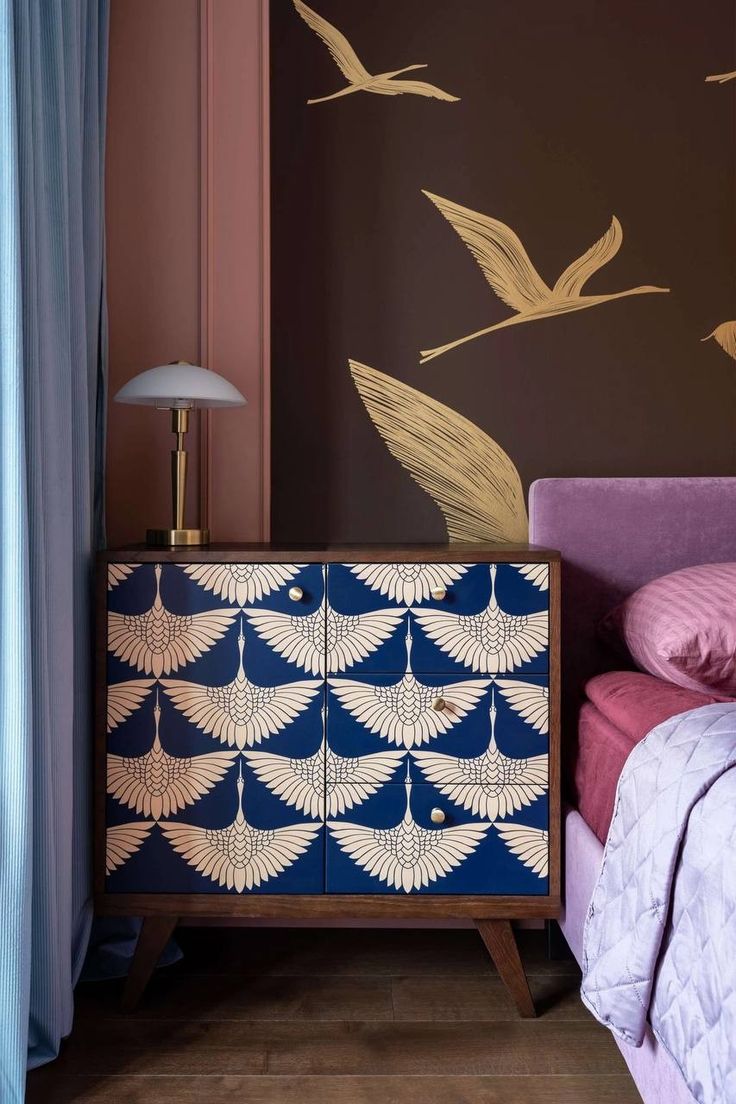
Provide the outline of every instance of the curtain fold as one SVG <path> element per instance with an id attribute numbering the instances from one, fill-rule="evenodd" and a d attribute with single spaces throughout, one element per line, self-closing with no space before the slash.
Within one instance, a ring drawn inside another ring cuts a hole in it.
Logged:
<path id="1" fill-rule="evenodd" d="M 108 0 L 0 0 L 0 1081 L 2 1104 L 22 1102 L 26 1061 L 35 1066 L 54 1056 L 73 1019 L 73 985 L 81 967 L 90 925 L 90 817 L 92 704 L 91 588 L 93 552 L 101 537 L 105 388 L 103 182 Z"/>

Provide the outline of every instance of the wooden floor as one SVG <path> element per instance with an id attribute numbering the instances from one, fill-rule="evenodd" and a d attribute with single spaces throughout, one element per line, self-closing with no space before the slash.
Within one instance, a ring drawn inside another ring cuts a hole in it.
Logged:
<path id="1" fill-rule="evenodd" d="M 158 971 L 137 1013 L 125 1016 L 119 1009 L 119 982 L 87 983 L 78 988 L 75 1028 L 58 1061 L 29 1075 L 27 1104 L 65 1104 L 72 1101 L 118 1104 L 395 1104 L 633 1104 L 640 1100 L 611 1036 L 589 1016 L 578 997 L 579 976 L 574 962 L 547 961 L 542 931 L 521 933 L 522 950 L 532 990 L 543 1013 L 537 1020 L 520 1021 L 473 931 L 283 930 L 209 929 L 179 931 L 185 957 L 179 964 Z"/>

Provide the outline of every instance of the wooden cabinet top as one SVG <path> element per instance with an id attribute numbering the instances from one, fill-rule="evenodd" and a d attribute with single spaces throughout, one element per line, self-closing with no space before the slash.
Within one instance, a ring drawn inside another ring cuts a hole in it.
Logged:
<path id="1" fill-rule="evenodd" d="M 154 547 L 135 545 L 102 551 L 98 555 L 98 561 L 103 564 L 111 561 L 144 562 L 290 562 L 297 560 L 307 563 L 312 562 L 480 562 L 559 561 L 559 552 L 538 546 L 526 544 L 457 543 L 453 544 L 330 544 L 251 543 L 219 543 L 206 546 Z"/>

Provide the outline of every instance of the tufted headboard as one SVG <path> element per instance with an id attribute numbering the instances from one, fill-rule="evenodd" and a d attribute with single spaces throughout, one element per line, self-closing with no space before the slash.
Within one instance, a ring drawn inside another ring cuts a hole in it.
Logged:
<path id="1" fill-rule="evenodd" d="M 597 626 L 601 618 L 625 597 L 649 580 L 681 568 L 707 562 L 736 562 L 736 478 L 730 477 L 696 478 L 553 478 L 536 481 L 530 488 L 530 541 L 562 552 L 562 663 L 563 721 L 566 731 L 587 678 L 612 666 L 613 661 L 598 641 Z"/>

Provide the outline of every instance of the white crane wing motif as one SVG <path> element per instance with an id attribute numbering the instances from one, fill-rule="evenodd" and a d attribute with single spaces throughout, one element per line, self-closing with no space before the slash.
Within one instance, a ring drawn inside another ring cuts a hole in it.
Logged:
<path id="1" fill-rule="evenodd" d="M 392 776 L 404 756 L 404 751 L 379 752 L 356 758 L 338 756 L 330 749 L 325 750 L 324 742 L 314 755 L 299 759 L 258 751 L 245 753 L 245 758 L 261 782 L 288 804 L 313 817 L 336 816 L 363 802 Z"/>
<path id="2" fill-rule="evenodd" d="M 154 708 L 155 732 L 151 750 L 140 756 L 122 756 L 107 754 L 107 789 L 112 796 L 138 813 L 155 820 L 174 815 L 186 806 L 198 800 L 224 777 L 239 752 L 227 751 L 207 753 L 191 757 L 177 757 L 169 755 L 161 746 L 159 733 L 160 709 L 157 701 Z"/>
<path id="3" fill-rule="evenodd" d="M 322 684 L 320 680 L 304 680 L 273 686 L 260 686 L 250 681 L 245 674 L 243 657 L 245 640 L 242 628 L 238 637 L 239 665 L 235 679 L 223 686 L 211 686 L 170 679 L 162 679 L 161 683 L 167 695 L 184 715 L 201 730 L 230 746 L 241 750 L 255 745 L 282 730 L 307 708 L 310 702 L 320 691 Z"/>
<path id="4" fill-rule="evenodd" d="M 425 743 L 449 730 L 461 720 L 478 704 L 489 684 L 490 679 L 479 679 L 441 685 L 427 685 L 417 680 L 411 669 L 411 626 L 409 622 L 406 638 L 407 659 L 405 673 L 400 680 L 389 685 L 338 678 L 329 678 L 328 683 L 333 693 L 350 714 L 372 733 L 377 734 L 390 742 L 408 749 Z"/>
<path id="5" fill-rule="evenodd" d="M 498 749 L 495 737 L 496 708 L 495 699 L 490 711 L 491 736 L 488 748 L 478 757 L 463 758 L 432 752 L 418 751 L 413 753 L 416 762 L 427 780 L 455 803 L 474 813 L 490 820 L 497 820 L 511 815 L 544 794 L 548 787 L 548 756 L 543 754 L 528 758 L 516 758 L 507 756 Z"/>
<path id="6" fill-rule="evenodd" d="M 547 591 L 549 587 L 549 564 L 545 562 L 535 563 L 513 564 L 514 567 L 526 578 L 541 591 Z"/>
<path id="7" fill-rule="evenodd" d="M 473 853 L 486 836 L 491 824 L 481 823 L 458 825 L 442 829 L 426 829 L 416 823 L 411 812 L 411 784 L 407 766 L 406 797 L 406 811 L 402 820 L 395 827 L 383 829 L 342 821 L 328 821 L 328 828 L 341 849 L 361 868 L 395 890 L 410 893 L 421 889 L 447 875 Z"/>
<path id="8" fill-rule="evenodd" d="M 495 684 L 513 711 L 520 715 L 529 725 L 542 735 L 547 735 L 549 726 L 549 692 L 547 686 L 517 680 L 505 679 L 498 679 Z"/>
<path id="9" fill-rule="evenodd" d="M 221 829 L 210 829 L 178 822 L 162 821 L 161 828 L 174 849 L 189 865 L 221 886 L 242 893 L 245 889 L 250 890 L 279 875 L 305 852 L 321 830 L 321 824 L 306 823 L 259 830 L 247 823 L 243 811 L 243 782 L 242 773 L 237 782 L 239 803 L 236 818 L 230 825 Z"/>
<path id="10" fill-rule="evenodd" d="M 304 565 L 266 564 L 234 564 L 189 564 L 184 567 L 185 572 L 200 585 L 223 599 L 241 607 L 260 600 L 281 587 L 295 577 Z"/>
<path id="11" fill-rule="evenodd" d="M 226 632 L 237 615 L 237 610 L 219 609 L 199 612 L 189 615 L 173 614 L 164 606 L 160 594 L 161 565 L 155 567 L 156 595 L 152 608 L 141 614 L 108 613 L 108 648 L 115 656 L 146 674 L 152 674 L 157 678 L 193 661 L 210 649 Z"/>
<path id="12" fill-rule="evenodd" d="M 389 638 L 405 615 L 405 608 L 387 609 L 352 615 L 341 614 L 327 604 L 326 591 L 320 608 L 308 614 L 296 615 L 270 611 L 249 611 L 246 616 L 258 635 L 282 657 L 300 667 L 308 674 L 321 676 L 342 671 L 367 657 Z"/>
<path id="13" fill-rule="evenodd" d="M 152 822 L 133 822 L 108 827 L 106 834 L 106 871 L 108 875 L 126 862 L 141 846 L 150 833 L 153 826 Z"/>
<path id="14" fill-rule="evenodd" d="M 139 565 L 135 564 L 108 563 L 107 586 L 108 591 L 113 589 L 133 572 Z"/>
<path id="15" fill-rule="evenodd" d="M 465 615 L 420 608 L 411 610 L 420 626 L 431 640 L 444 652 L 471 669 L 486 674 L 495 675 L 512 671 L 544 652 L 548 644 L 548 614 L 546 610 L 528 614 L 512 615 L 501 609 L 495 595 L 496 565 L 491 565 L 492 592 L 489 605 L 477 614 Z"/>
<path id="16" fill-rule="evenodd" d="M 549 851 L 549 841 L 548 832 L 542 829 L 511 823 L 513 824 L 495 824 L 496 829 L 511 853 L 515 855 L 522 863 L 541 878 L 547 877 L 548 873 Z"/>
<path id="17" fill-rule="evenodd" d="M 446 588 L 465 574 L 470 565 L 454 564 L 429 564 L 376 563 L 372 564 L 355 564 L 350 567 L 351 572 L 374 591 L 378 591 L 389 599 L 405 606 L 411 606 L 430 599 L 432 590 Z"/>
<path id="18" fill-rule="evenodd" d="M 154 679 L 141 679 L 107 685 L 107 729 L 108 733 L 112 731 L 135 711 L 150 691 L 155 681 Z"/>

